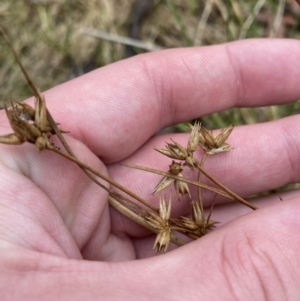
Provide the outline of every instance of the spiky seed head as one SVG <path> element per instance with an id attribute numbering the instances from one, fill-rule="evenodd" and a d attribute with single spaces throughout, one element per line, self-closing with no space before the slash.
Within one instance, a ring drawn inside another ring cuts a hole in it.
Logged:
<path id="1" fill-rule="evenodd" d="M 161 198 L 160 199 L 159 210 L 159 214 L 162 219 L 166 221 L 168 221 L 170 217 L 171 209 L 171 199 L 169 199 L 168 205 L 166 202 L 165 198 L 163 197 Z"/>
<path id="2" fill-rule="evenodd" d="M 171 165 L 169 165 L 169 170 L 168 172 L 173 175 L 177 175 L 183 171 L 182 164 L 180 163 L 178 163 L 173 160 Z"/>
<path id="3" fill-rule="evenodd" d="M 200 132 L 199 134 L 200 128 L 200 124 L 197 122 L 196 122 L 192 129 L 188 142 L 187 147 L 187 152 L 191 154 L 194 153 L 198 146 L 200 139 Z"/>
<path id="4" fill-rule="evenodd" d="M 215 136 L 217 137 L 213 137 L 212 133 L 207 130 L 206 128 L 202 127 L 201 126 L 200 132 L 204 138 L 206 142 L 202 143 L 200 138 L 199 142 L 199 146 L 205 151 L 207 155 L 212 155 L 220 153 L 229 151 L 231 148 L 229 144 L 225 143 L 225 142 L 231 133 L 233 129 L 233 125 L 231 125 L 223 130 L 222 129 L 220 133 Z"/>
<path id="5" fill-rule="evenodd" d="M 157 185 L 152 192 L 152 194 L 155 194 L 160 192 L 166 188 L 170 185 L 176 180 L 168 177 L 163 177 L 159 183 Z"/>
<path id="6" fill-rule="evenodd" d="M 190 197 L 189 187 L 188 189 L 188 184 L 185 182 L 183 182 L 179 180 L 175 180 L 174 184 L 176 192 L 178 193 L 176 194 L 182 194 L 180 195 L 188 194 Z M 183 177 L 182 173 L 179 173 L 178 175 L 179 177 Z"/>
<path id="7" fill-rule="evenodd" d="M 210 131 L 206 129 L 206 128 L 202 126 L 200 130 L 200 132 L 202 135 L 204 139 L 204 144 L 201 146 L 204 146 L 206 148 L 213 148 L 215 144 L 214 143 L 214 138 Z"/>
<path id="8" fill-rule="evenodd" d="M 195 159 L 191 156 L 187 156 L 185 159 L 185 165 L 191 168 L 192 170 L 195 166 L 196 168 L 197 163 Z"/>
<path id="9" fill-rule="evenodd" d="M 174 141 L 172 139 L 170 140 L 174 143 L 167 143 L 167 148 L 173 156 L 173 159 L 184 160 L 188 156 L 188 152 L 187 152 L 186 148 L 185 148 L 178 143 Z"/>
<path id="10" fill-rule="evenodd" d="M 173 158 L 172 153 L 167 149 L 159 148 L 155 147 L 154 149 L 160 153 L 168 157 Z"/>
<path id="11" fill-rule="evenodd" d="M 206 154 L 209 155 L 213 155 L 221 153 L 230 151 L 231 150 L 231 146 L 229 144 L 225 143 L 224 144 L 217 148 L 213 148 L 213 149 L 207 151 Z"/>
<path id="12" fill-rule="evenodd" d="M 159 254 L 162 250 L 165 254 L 167 251 L 168 247 L 170 243 L 171 237 L 171 232 L 170 228 L 166 228 L 162 230 L 157 234 L 154 244 L 153 249 L 156 250 L 156 254 Z"/>
<path id="13" fill-rule="evenodd" d="M 230 125 L 229 127 L 222 129 L 220 133 L 216 135 L 215 139 L 214 137 L 215 145 L 218 148 L 222 146 L 227 139 L 231 133 L 233 129 L 233 125 Z"/>
<path id="14" fill-rule="evenodd" d="M 195 223 L 196 224 L 201 227 L 204 224 L 205 220 L 204 214 L 201 209 L 199 202 L 195 201 L 191 201 L 191 202 L 192 218 Z"/>

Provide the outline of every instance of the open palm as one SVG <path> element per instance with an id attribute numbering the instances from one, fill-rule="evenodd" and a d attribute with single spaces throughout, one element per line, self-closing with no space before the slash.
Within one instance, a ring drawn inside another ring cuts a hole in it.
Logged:
<path id="1" fill-rule="evenodd" d="M 183 299 L 236 300 L 298 300 L 300 295 L 299 284 L 300 208 L 298 191 L 291 192 L 275 196 L 255 201 L 257 206 L 266 207 L 254 212 L 243 206 L 218 197 L 213 219 L 225 224 L 203 238 L 164 255 L 155 257 L 152 248 L 154 236 L 146 230 L 124 217 L 108 206 L 106 193 L 84 175 L 76 165 L 48 151 L 37 152 L 33 145 L 25 144 L 20 146 L 0 145 L 0 287 L 5 300 L 21 299 L 40 300 L 49 299 L 80 300 L 84 297 L 93 300 L 106 298 L 147 300 L 156 298 L 170 300 Z M 158 198 L 150 194 L 160 177 L 120 166 L 120 162 L 130 162 L 166 170 L 170 160 L 153 151 L 154 146 L 161 146 L 172 137 L 184 145 L 188 139 L 186 134 L 152 136 L 163 127 L 235 106 L 258 106 L 286 103 L 300 98 L 299 74 L 300 46 L 298 41 L 268 40 L 251 40 L 210 47 L 169 50 L 143 55 L 107 66 L 44 93 L 49 110 L 62 129 L 70 131 L 66 138 L 78 158 L 132 190 L 153 204 L 158 205 Z M 234 148 L 231 152 L 207 159 L 205 168 L 237 193 L 244 196 L 275 188 L 285 184 L 299 181 L 299 116 L 293 116 L 278 121 L 235 128 L 228 141 Z M 189 204 L 183 200 L 172 202 L 172 213 L 178 216 L 188 214 Z M 0 112 L 0 135 L 11 132 L 5 114 Z M 204 203 L 209 207 L 212 200 L 210 193 L 204 193 Z"/>

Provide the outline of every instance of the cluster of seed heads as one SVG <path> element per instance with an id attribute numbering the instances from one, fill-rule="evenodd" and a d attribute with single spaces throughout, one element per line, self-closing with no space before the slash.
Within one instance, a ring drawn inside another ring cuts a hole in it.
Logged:
<path id="1" fill-rule="evenodd" d="M 173 175 L 184 178 L 182 173 L 185 166 L 191 169 L 194 169 L 201 165 L 194 156 L 194 154 L 198 147 L 202 148 L 205 155 L 213 155 L 228 151 L 232 148 L 225 142 L 234 128 L 232 125 L 222 130 L 214 137 L 212 133 L 204 127 L 197 121 L 194 125 L 190 124 L 187 125 L 190 133 L 186 148 L 172 139 L 172 143 L 166 143 L 166 148 L 160 148 L 156 147 L 155 150 L 169 158 L 173 159 L 167 172 L 167 175 L 162 178 L 152 192 L 154 194 L 161 193 L 164 189 L 173 184 L 176 192 L 178 196 L 188 194 L 190 199 L 192 218 L 182 217 L 178 219 L 170 219 L 171 203 L 171 198 L 167 206 L 164 196 L 160 200 L 159 215 L 152 214 L 146 217 L 147 221 L 159 231 L 154 244 L 154 248 L 158 253 L 162 250 L 166 251 L 170 241 L 171 229 L 185 234 L 191 238 L 196 239 L 206 234 L 215 226 L 216 222 L 210 219 L 211 211 L 207 219 L 205 218 L 203 208 L 201 195 L 196 200 L 192 200 L 187 182 L 172 178 L 168 175 Z"/>
<path id="2" fill-rule="evenodd" d="M 34 85 L 17 55 L 9 39 L 0 26 L 0 32 L 11 50 L 35 97 L 34 108 L 24 103 L 11 104 L 11 108 L 4 108 L 13 133 L 0 136 L 0 143 L 14 145 L 26 143 L 34 144 L 39 151 L 46 150 L 52 151 L 77 164 L 90 179 L 109 193 L 108 203 L 124 215 L 157 234 L 154 244 L 154 248 L 157 253 L 166 252 L 171 241 L 180 246 L 187 243 L 173 233 L 178 232 L 187 236 L 191 239 L 197 239 L 206 234 L 215 226 L 216 222 L 211 220 L 212 206 L 208 218 L 205 218 L 202 202 L 201 190 L 199 186 L 214 191 L 219 194 L 236 200 L 253 209 L 257 209 L 218 181 L 202 168 L 205 156 L 229 151 L 231 147 L 225 142 L 232 131 L 233 126 L 224 129 L 214 137 L 212 133 L 197 122 L 193 125 L 188 123 L 190 133 L 186 148 L 173 140 L 163 148 L 154 148 L 160 153 L 172 159 L 167 172 L 161 172 L 164 176 L 154 189 L 153 194 L 160 193 L 167 187 L 174 183 L 175 190 L 178 196 L 187 194 L 190 198 L 191 218 L 185 217 L 171 218 L 171 197 L 167 202 L 164 196 L 160 197 L 158 209 L 125 187 L 80 161 L 75 155 L 61 133 L 67 133 L 58 129 L 57 125 L 46 106 L 45 98 Z M 198 187 L 198 195 L 196 199 L 192 199 L 187 182 L 193 182 L 183 177 L 183 171 L 185 167 L 194 170 L 198 170 L 198 183 L 192 183 Z M 221 190 L 205 185 L 201 185 L 201 174 L 203 174 L 216 184 Z M 199 146 L 205 152 L 200 163 L 193 155 Z M 61 151 L 50 139 L 53 134 L 57 136 L 65 151 Z M 100 178 L 122 192 L 122 194 L 100 183 L 97 178 Z M 142 167 L 131 167 L 149 171 Z"/>

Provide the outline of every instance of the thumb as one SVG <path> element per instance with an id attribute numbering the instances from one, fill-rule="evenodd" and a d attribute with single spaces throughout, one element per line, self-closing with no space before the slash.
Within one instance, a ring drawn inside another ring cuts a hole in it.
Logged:
<path id="1" fill-rule="evenodd" d="M 166 279 L 173 277 L 177 283 L 168 288 L 169 293 L 172 288 L 179 291 L 174 292 L 178 297 L 182 290 L 187 294 L 193 293 L 191 297 L 206 300 L 300 300 L 300 262 L 299 258 L 300 242 L 299 232 L 300 228 L 300 198 L 295 198 L 265 207 L 235 220 L 197 241 L 170 253 L 166 262 L 172 262 L 172 265 L 161 264 L 169 267 L 165 274 Z"/>
<path id="2" fill-rule="evenodd" d="M 238 218 L 196 241 L 163 255 L 133 262 L 122 263 L 123 268 L 114 270 L 113 274 L 120 284 L 119 289 L 124 294 L 131 292 L 141 300 L 229 300 L 300 300 L 300 262 L 299 258 L 300 242 L 299 232 L 300 228 L 300 197 L 273 204 Z"/>
<path id="3" fill-rule="evenodd" d="M 122 300 L 226 300 L 300 300 L 300 262 L 298 254 L 300 247 L 300 238 L 299 234 L 300 226 L 300 198 L 293 198 L 252 212 L 229 223 L 198 240 L 164 255 L 141 260 L 112 263 L 68 260 L 47 254 L 39 254 L 34 262 L 32 255 L 38 255 L 22 251 L 22 257 L 11 251 L 4 254 L 12 260 L 3 259 L 6 266 L 2 274 L 6 276 L 7 282 L 0 281 L 0 286 L 9 288 L 9 295 L 15 287 L 7 285 L 11 278 L 23 284 L 17 291 L 20 297 L 26 295 L 31 296 L 30 300 L 38 300 L 49 297 L 53 299 L 76 300 L 86 299 L 91 300 L 107 299 Z M 18 267 L 18 273 L 6 273 L 7 265 L 11 269 Z M 25 282 L 23 280 L 26 269 L 31 271 Z M 35 283 L 35 290 L 32 289 L 32 283 Z M 32 273 L 34 268 L 36 272 Z"/>

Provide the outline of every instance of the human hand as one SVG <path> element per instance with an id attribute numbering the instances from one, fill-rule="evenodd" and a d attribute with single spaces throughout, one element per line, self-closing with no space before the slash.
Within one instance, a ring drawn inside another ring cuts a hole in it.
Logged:
<path id="1" fill-rule="evenodd" d="M 0 260 L 1 270 L 0 287 L 3 300 L 68 300 L 129 299 L 146 300 L 150 299 L 183 300 L 189 299 L 218 300 L 298 300 L 300 295 L 299 283 L 300 209 L 298 192 L 283 193 L 279 195 L 254 201 L 258 207 L 267 206 L 254 212 L 238 203 L 230 203 L 218 196 L 218 202 L 223 204 L 215 207 L 212 218 L 225 225 L 198 240 L 161 256 L 152 257 L 154 237 L 147 231 L 110 208 L 107 203 L 107 194 L 87 178 L 78 167 L 55 154 L 47 151 L 38 152 L 33 145 L 25 144 L 19 146 L 0 145 Z M 77 156 L 84 162 L 112 178 L 158 206 L 158 198 L 149 194 L 159 180 L 158 176 L 120 166 L 119 162 L 129 162 L 165 170 L 170 161 L 152 150 L 154 146 L 164 146 L 170 135 L 152 136 L 163 127 L 235 106 L 257 106 L 286 103 L 300 98 L 299 73 L 298 63 L 300 59 L 299 42 L 290 40 L 249 40 L 211 47 L 168 50 L 139 56 L 104 67 L 44 93 L 49 110 L 62 129 L 70 131 L 68 141 Z M 278 187 L 285 184 L 299 181 L 299 116 L 293 116 L 278 121 L 235 128 L 228 141 L 235 148 L 231 152 L 213 157 L 206 161 L 205 168 L 239 195 L 246 196 Z M 179 216 L 188 213 L 189 204 L 183 200 L 179 201 L 172 201 L 172 213 Z M 5 114 L 0 112 L 0 135 L 11 133 Z M 176 141 L 186 144 L 187 134 L 176 134 Z M 209 208 L 212 200 L 210 194 L 204 194 L 204 204 Z"/>

